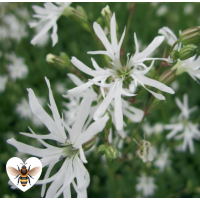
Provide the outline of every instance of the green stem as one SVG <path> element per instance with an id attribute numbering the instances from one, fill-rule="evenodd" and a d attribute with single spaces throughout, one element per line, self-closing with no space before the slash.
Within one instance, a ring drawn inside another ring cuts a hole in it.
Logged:
<path id="1" fill-rule="evenodd" d="M 131 147 L 134 142 L 132 139 L 134 138 L 134 137 L 138 132 L 146 116 L 147 115 L 144 115 L 141 121 L 138 125 L 135 131 L 133 132 L 131 141 L 126 149 L 122 158 L 122 161 L 124 157 L 125 158 L 127 153 L 128 153 Z M 115 172 L 120 168 L 123 163 L 124 162 L 120 162 L 113 170 Z"/>
<path id="2" fill-rule="evenodd" d="M 125 36 L 123 44 L 123 48 L 122 48 L 123 50 L 125 46 L 127 41 L 127 38 L 130 27 L 132 15 L 133 14 L 134 2 L 132 6 L 131 4 L 131 8 L 129 10 L 129 15 L 127 23 L 126 35 Z"/>
<path id="3" fill-rule="evenodd" d="M 115 171 L 113 170 L 112 163 L 108 161 L 107 162 L 108 171 L 108 175 L 109 183 L 110 187 L 108 187 L 109 191 L 108 194 L 110 194 L 110 197 L 114 198 L 116 197 L 115 193 L 116 195 L 116 187 L 115 182 L 116 184 L 115 179 Z"/>
<path id="4" fill-rule="evenodd" d="M 99 134 L 96 135 L 105 142 L 107 142 L 107 139 L 103 137 Z"/>
<path id="5" fill-rule="evenodd" d="M 175 45 L 178 43 L 178 39 L 172 46 L 169 51 L 166 57 L 167 59 L 168 57 L 173 49 L 174 49 Z"/>

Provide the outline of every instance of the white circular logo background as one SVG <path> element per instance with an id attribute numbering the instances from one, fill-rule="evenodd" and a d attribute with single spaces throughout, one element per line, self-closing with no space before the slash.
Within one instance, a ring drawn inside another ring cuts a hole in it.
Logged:
<path id="1" fill-rule="evenodd" d="M 13 157 L 8 160 L 6 165 L 6 169 L 8 176 L 14 185 L 24 192 L 28 190 L 30 188 L 36 183 L 40 176 L 42 171 L 42 164 L 40 160 L 38 158 L 32 157 L 26 160 L 25 163 L 19 158 L 17 157 Z M 30 170 L 36 167 L 40 167 L 40 171 L 37 174 L 37 175 L 30 177 L 29 175 L 30 182 L 30 184 L 28 179 L 27 178 L 27 182 L 26 186 L 22 186 L 22 185 L 19 179 L 21 176 L 20 174 L 17 179 L 16 176 L 11 175 L 11 174 L 7 168 L 9 167 L 13 167 L 14 168 L 18 171 L 18 165 L 20 170 L 24 164 L 26 164 L 27 171 L 28 170 L 30 165 Z"/>

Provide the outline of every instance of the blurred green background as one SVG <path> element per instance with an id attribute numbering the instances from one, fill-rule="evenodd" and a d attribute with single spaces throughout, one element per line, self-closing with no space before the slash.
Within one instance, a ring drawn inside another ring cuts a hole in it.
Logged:
<path id="1" fill-rule="evenodd" d="M 20 135 L 19 132 L 29 132 L 28 126 L 32 127 L 35 133 L 49 133 L 44 125 L 38 126 L 30 119 L 21 117 L 17 111 L 17 106 L 24 98 L 28 100 L 26 88 L 32 88 L 37 96 L 43 98 L 44 103 L 44 107 L 49 114 L 48 104 L 48 92 L 44 77 L 45 75 L 50 81 L 52 89 L 60 114 L 64 108 L 63 103 L 68 101 L 61 96 L 68 90 L 75 86 L 68 80 L 66 75 L 70 69 L 56 67 L 47 63 L 45 60 L 48 53 L 57 55 L 61 52 L 67 53 L 69 57 L 74 56 L 91 68 L 91 56 L 86 53 L 97 49 L 96 43 L 88 32 L 75 20 L 62 16 L 58 21 L 58 42 L 53 48 L 51 39 L 42 47 L 30 45 L 30 41 L 35 34 L 34 29 L 29 29 L 28 22 L 32 21 L 31 15 L 34 13 L 31 6 L 37 4 L 43 7 L 43 3 L 0 3 L 0 29 L 4 26 L 6 16 L 11 15 L 15 16 L 20 23 L 25 25 L 26 37 L 22 37 L 19 42 L 12 38 L 2 36 L 0 31 L 0 76 L 8 75 L 8 79 L 5 90 L 0 93 L 0 132 L 1 136 L 0 145 L 0 197 L 40 197 L 41 186 L 35 186 L 26 192 L 15 190 L 11 190 L 8 185 L 8 177 L 6 173 L 6 163 L 9 158 L 16 156 L 25 159 L 31 156 L 19 154 L 13 146 L 7 144 L 6 140 L 12 137 L 21 142 L 32 145 L 36 147 L 42 147 L 36 140 Z M 115 175 L 115 186 L 108 178 L 106 161 L 94 151 L 87 155 L 88 163 L 86 166 L 89 172 L 91 180 L 88 190 L 88 197 L 122 197 L 126 198 L 131 197 L 142 197 L 142 193 L 136 191 L 137 179 L 144 170 L 149 175 L 154 177 L 157 188 L 151 197 L 200 197 L 200 161 L 198 152 L 200 152 L 200 142 L 195 141 L 195 153 L 191 154 L 189 151 L 182 153 L 175 151 L 176 141 L 166 139 L 167 131 L 147 137 L 147 139 L 157 148 L 158 152 L 163 144 L 170 149 L 169 160 L 171 160 L 171 165 L 166 167 L 162 173 L 150 163 L 143 163 L 140 159 L 136 159 L 134 155 L 136 144 L 130 151 L 128 160 L 124 162 Z M 169 27 L 178 36 L 179 30 L 183 30 L 200 24 L 200 3 L 157 3 L 135 3 L 127 42 L 125 48 L 125 54 L 129 52 L 134 54 L 135 48 L 133 32 L 136 32 L 138 39 L 145 48 L 158 34 L 158 30 L 164 26 Z M 182 102 L 183 94 L 187 93 L 189 97 L 189 106 L 193 107 L 200 104 L 200 99 L 199 84 L 192 79 L 188 74 L 184 73 L 176 79 L 180 87 L 176 91 L 175 95 L 164 94 L 167 100 L 167 104 L 161 109 L 156 110 L 146 117 L 152 128 L 156 122 L 167 124 L 174 115 L 178 115 L 181 112 L 175 103 L 175 97 L 179 97 Z M 129 3 L 110 3 L 102 2 L 100 3 L 71 3 L 72 8 L 78 5 L 83 7 L 88 15 L 88 19 L 91 24 L 99 18 L 101 10 L 108 4 L 111 11 L 115 13 L 120 37 L 126 25 L 129 14 Z M 9 56 L 13 52 L 18 57 L 23 58 L 28 68 L 28 75 L 22 79 L 11 80 L 8 72 Z M 159 48 L 155 55 L 161 57 L 167 43 L 163 43 Z M 132 131 L 138 124 L 128 123 L 127 130 Z M 199 110 L 190 116 L 192 121 L 199 117 Z M 103 67 L 101 61 L 100 56 L 93 56 L 99 65 Z M 59 169 L 60 163 L 52 170 L 52 175 Z M 22 13 L 23 8 L 28 11 L 23 19 Z M 72 197 L 77 197 L 72 187 Z M 155 68 L 159 67 L 159 62 L 156 62 Z M 142 105 L 138 103 L 137 107 L 142 109 Z M 141 139 L 144 131 L 140 130 Z M 44 168 L 41 178 L 44 176 L 45 169 Z M 146 91 L 144 95 L 149 95 Z M 115 162 L 110 164 L 114 166 Z"/>

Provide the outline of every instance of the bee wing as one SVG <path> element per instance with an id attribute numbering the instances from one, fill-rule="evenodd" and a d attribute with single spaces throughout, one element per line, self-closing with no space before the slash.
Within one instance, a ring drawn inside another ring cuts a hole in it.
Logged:
<path id="1" fill-rule="evenodd" d="M 13 176 L 17 176 L 20 175 L 20 172 L 16 169 L 13 167 L 7 167 L 7 171 Z"/>
<path id="2" fill-rule="evenodd" d="M 41 169 L 41 167 L 36 167 L 32 169 L 27 173 L 32 176 L 36 176 L 39 172 Z"/>

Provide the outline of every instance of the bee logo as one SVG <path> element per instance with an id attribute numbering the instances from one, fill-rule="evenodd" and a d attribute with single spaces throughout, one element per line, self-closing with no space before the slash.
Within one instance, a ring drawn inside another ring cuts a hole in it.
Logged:
<path id="1" fill-rule="evenodd" d="M 18 182 L 17 185 L 18 185 L 20 180 L 21 184 L 21 185 L 25 187 L 27 184 L 28 181 L 31 186 L 31 181 L 30 181 L 31 179 L 29 178 L 35 179 L 31 176 L 35 176 L 40 172 L 41 168 L 42 167 L 34 167 L 34 168 L 30 170 L 31 164 L 28 169 L 26 167 L 27 163 L 23 164 L 24 163 L 20 163 L 22 164 L 21 170 L 17 164 L 18 170 L 13 167 L 7 167 L 7 171 L 13 176 L 16 176 L 15 179 L 18 178 Z"/>

